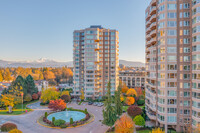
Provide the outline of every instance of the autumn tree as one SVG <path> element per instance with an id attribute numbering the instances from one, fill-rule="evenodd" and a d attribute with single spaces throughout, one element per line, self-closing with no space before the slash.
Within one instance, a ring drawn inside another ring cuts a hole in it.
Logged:
<path id="1" fill-rule="evenodd" d="M 54 111 L 61 111 L 65 109 L 66 109 L 66 103 L 63 101 L 65 100 L 59 99 L 55 100 L 51 100 L 48 106 L 48 108 L 53 110 Z"/>
<path id="2" fill-rule="evenodd" d="M 112 104 L 111 97 L 111 85 L 110 80 L 107 86 L 107 99 L 105 103 L 105 108 L 103 110 L 103 123 L 109 126 L 112 126 L 115 122 L 117 118 L 116 114 L 117 115 L 115 108 L 110 104 Z"/>
<path id="3" fill-rule="evenodd" d="M 121 93 L 121 84 L 119 84 L 118 89 L 115 93 L 115 108 L 117 109 L 115 109 L 119 117 L 122 113 L 124 111 L 122 109 L 122 105 L 120 97 Z"/>
<path id="4" fill-rule="evenodd" d="M 70 95 L 62 95 L 61 98 L 63 100 L 67 103 L 71 101 L 71 99 Z"/>
<path id="5" fill-rule="evenodd" d="M 3 106 L 9 107 L 7 106 L 11 107 L 9 109 L 9 113 L 13 112 L 12 111 L 12 107 L 14 106 L 14 99 L 13 95 L 7 94 L 6 95 L 2 95 L 1 102 L 5 105 Z"/>
<path id="6" fill-rule="evenodd" d="M 200 124 L 197 124 L 197 126 L 194 130 L 193 133 L 200 133 Z"/>
<path id="7" fill-rule="evenodd" d="M 84 92 L 83 88 L 82 87 L 81 92 L 80 99 L 83 101 L 85 99 Z"/>
<path id="8" fill-rule="evenodd" d="M 136 93 L 135 89 L 129 89 L 126 93 L 127 96 L 136 97 L 137 97 L 137 91 Z"/>
<path id="9" fill-rule="evenodd" d="M 135 101 L 134 97 L 126 97 L 126 99 L 125 103 L 128 105 L 132 105 L 136 102 Z"/>
<path id="10" fill-rule="evenodd" d="M 138 97 L 143 96 L 143 92 L 141 88 L 142 87 L 136 87 L 135 90 L 137 94 Z"/>
<path id="11" fill-rule="evenodd" d="M 70 95 L 69 92 L 70 91 L 62 91 L 61 94 L 61 96 L 66 95 Z"/>
<path id="12" fill-rule="evenodd" d="M 11 81 L 12 80 L 11 73 L 9 69 L 10 68 L 6 68 L 3 74 L 3 79 L 6 81 Z"/>
<path id="13" fill-rule="evenodd" d="M 126 93 L 129 89 L 123 81 L 122 84 L 122 93 Z"/>
<path id="14" fill-rule="evenodd" d="M 149 133 L 165 133 L 165 131 L 163 131 L 163 130 L 159 128 L 152 129 L 152 132 Z"/>
<path id="15" fill-rule="evenodd" d="M 47 89 L 43 89 L 41 93 L 41 99 L 43 103 L 49 102 L 50 100 L 54 100 L 58 99 L 59 95 L 59 92 L 55 90 L 57 89 L 55 88 L 49 88 Z"/>
<path id="16" fill-rule="evenodd" d="M 43 73 L 44 79 L 46 80 L 50 80 L 55 79 L 55 75 L 51 70 L 50 72 L 49 68 L 48 69 L 47 67 Z"/>
<path id="17" fill-rule="evenodd" d="M 140 107 L 133 105 L 131 106 L 127 109 L 127 111 L 128 115 L 134 118 L 135 116 L 143 114 L 142 113 L 142 109 Z"/>
<path id="18" fill-rule="evenodd" d="M 133 133 L 135 130 L 135 125 L 133 121 L 127 114 L 123 114 L 120 118 L 121 119 L 118 119 L 115 123 L 115 133 Z"/>
<path id="19" fill-rule="evenodd" d="M 1 68 L 0 70 L 0 82 L 4 81 L 3 80 L 3 74 Z"/>

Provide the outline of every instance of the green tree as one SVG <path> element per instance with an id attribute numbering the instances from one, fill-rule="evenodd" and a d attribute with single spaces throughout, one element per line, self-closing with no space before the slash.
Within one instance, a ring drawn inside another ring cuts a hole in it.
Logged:
<path id="1" fill-rule="evenodd" d="M 37 87 L 36 87 L 32 76 L 30 75 L 28 75 L 25 80 L 25 88 L 27 89 L 27 93 L 32 95 L 33 94 L 38 92 L 38 91 Z"/>
<path id="2" fill-rule="evenodd" d="M 140 115 L 138 115 L 132 120 L 136 123 L 134 124 L 140 126 L 145 126 L 145 122 L 144 118 Z"/>
<path id="3" fill-rule="evenodd" d="M 18 76 L 14 82 L 12 82 L 12 84 L 9 90 L 9 93 L 14 94 L 12 95 L 20 96 L 23 91 L 24 96 L 26 96 L 27 92 L 27 90 L 25 86 L 25 82 L 23 77 L 22 76 Z"/>
<path id="4" fill-rule="evenodd" d="M 111 91 L 111 87 L 110 80 L 107 86 L 107 99 L 105 105 L 105 109 L 103 111 L 103 116 L 104 120 L 103 118 L 103 123 L 109 126 L 112 126 L 115 122 L 117 119 L 117 114 L 115 108 L 110 104 L 112 103 L 111 98 L 111 93 L 110 89 Z"/>
<path id="5" fill-rule="evenodd" d="M 59 94 L 60 94 L 57 90 L 56 92 L 56 88 L 50 88 L 46 89 L 43 89 L 41 95 L 41 99 L 43 103 L 50 102 L 50 100 L 55 100 L 59 98 Z"/>
<path id="6" fill-rule="evenodd" d="M 123 111 L 122 106 L 121 99 L 120 101 L 121 91 L 121 82 L 118 87 L 118 89 L 115 93 L 115 105 L 116 111 L 119 117 L 121 115 Z"/>

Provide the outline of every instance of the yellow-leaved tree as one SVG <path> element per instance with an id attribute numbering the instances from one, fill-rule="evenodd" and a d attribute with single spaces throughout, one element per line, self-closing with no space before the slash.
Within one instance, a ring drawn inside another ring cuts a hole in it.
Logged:
<path id="1" fill-rule="evenodd" d="M 55 89 L 57 88 L 49 88 L 47 89 L 43 89 L 41 93 L 41 99 L 43 103 L 49 102 L 51 100 L 55 100 L 59 98 L 59 94 L 61 94 Z"/>
<path id="2" fill-rule="evenodd" d="M 163 131 L 163 130 L 159 128 L 155 128 L 154 130 L 153 128 L 151 133 L 165 133 L 165 131 Z"/>
<path id="3" fill-rule="evenodd" d="M 83 88 L 82 87 L 81 92 L 80 99 L 83 101 L 85 99 L 84 92 Z"/>
<path id="4" fill-rule="evenodd" d="M 123 81 L 122 84 L 122 93 L 126 93 L 129 89 Z"/>
<path id="5" fill-rule="evenodd" d="M 60 96 L 66 95 L 70 95 L 69 92 L 70 91 L 62 91 Z"/>
<path id="6" fill-rule="evenodd" d="M 135 123 L 133 122 L 132 118 L 127 115 L 128 114 L 123 114 L 115 123 L 115 133 L 133 133 L 135 129 Z"/>
<path id="7" fill-rule="evenodd" d="M 132 88 L 130 89 L 126 92 L 127 97 L 128 96 L 137 97 L 137 91 L 136 93 L 135 89 Z"/>
<path id="8" fill-rule="evenodd" d="M 6 95 L 2 95 L 1 103 L 2 101 L 3 103 L 6 107 L 8 106 L 12 106 L 13 108 L 14 104 L 14 96 L 10 94 L 4 94 Z"/>

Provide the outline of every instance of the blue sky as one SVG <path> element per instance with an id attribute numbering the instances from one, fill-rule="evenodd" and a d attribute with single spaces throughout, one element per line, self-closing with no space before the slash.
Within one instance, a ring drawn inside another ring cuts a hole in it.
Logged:
<path id="1" fill-rule="evenodd" d="M 72 61 L 73 38 L 72 34 L 74 30 L 86 28 L 92 25 L 101 25 L 106 28 L 115 29 L 119 30 L 120 50 L 119 48 L 120 54 L 119 58 L 121 59 L 133 61 L 139 61 L 144 62 L 145 56 L 145 10 L 150 1 L 151 0 L 0 0 L 0 59 L 13 61 L 36 60 L 42 57 L 59 61 Z"/>

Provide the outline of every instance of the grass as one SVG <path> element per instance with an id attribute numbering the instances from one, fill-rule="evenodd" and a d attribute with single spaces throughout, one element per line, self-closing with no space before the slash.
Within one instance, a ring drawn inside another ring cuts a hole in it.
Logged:
<path id="1" fill-rule="evenodd" d="M 152 131 L 150 130 L 142 130 L 138 131 L 135 132 L 139 133 L 150 133 Z"/>
<path id="2" fill-rule="evenodd" d="M 8 110 L 0 110 L 0 115 L 19 115 L 25 113 L 26 109 L 28 113 L 29 112 L 33 110 L 26 107 L 28 104 L 34 103 L 39 101 L 38 100 L 34 100 L 36 101 L 27 102 L 23 104 L 23 110 L 22 108 L 22 104 L 18 104 L 14 106 L 13 111 L 12 109 L 13 112 L 9 114 L 8 112 L 7 114 Z"/>

